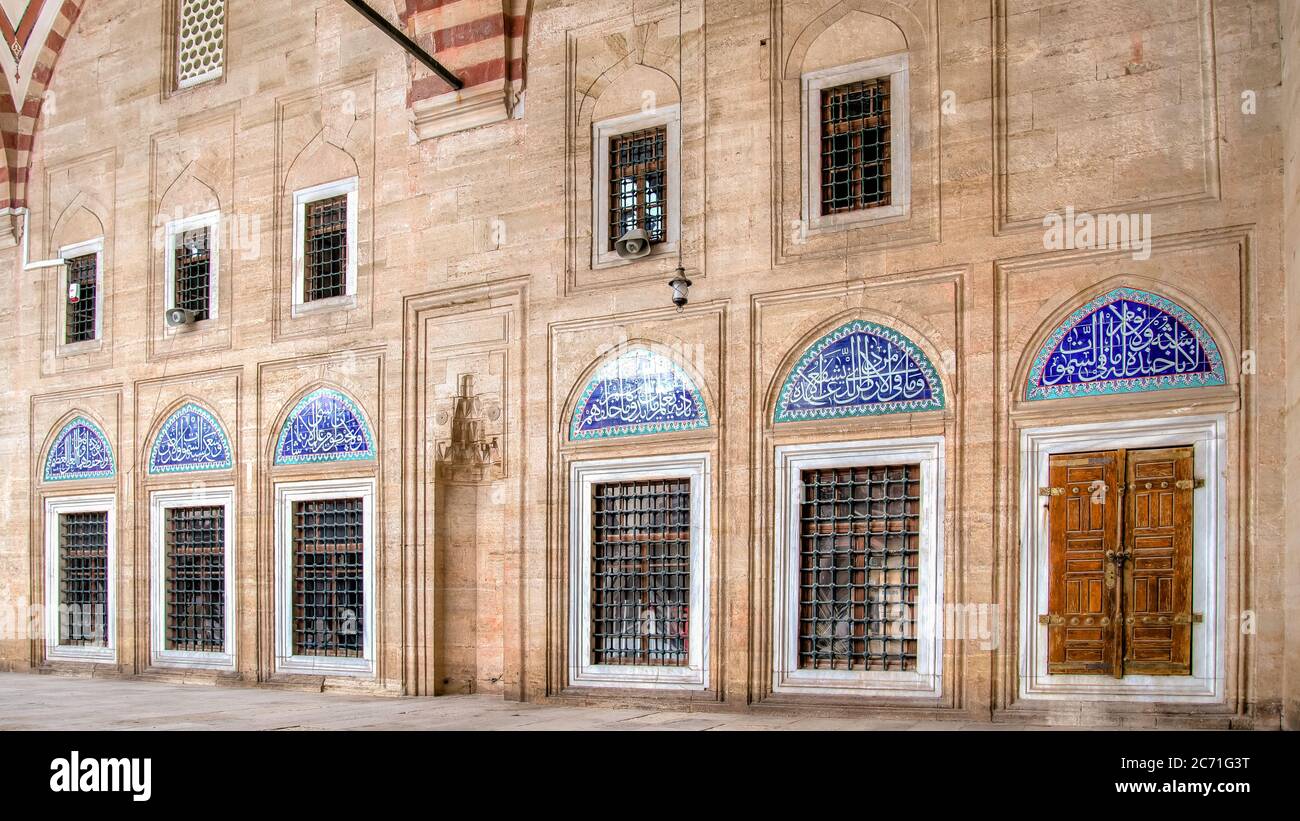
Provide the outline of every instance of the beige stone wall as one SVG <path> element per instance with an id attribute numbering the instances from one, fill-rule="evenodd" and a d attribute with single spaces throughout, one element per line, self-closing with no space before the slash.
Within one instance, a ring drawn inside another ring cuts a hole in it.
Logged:
<path id="1" fill-rule="evenodd" d="M 1287 547 L 1284 568 L 1288 581 L 1286 589 L 1285 624 L 1288 642 L 1294 642 L 1300 634 L 1300 588 L 1295 584 L 1300 574 L 1300 516 L 1292 511 L 1300 510 L 1300 423 L 1300 298 L 1300 209 L 1300 3 L 1282 3 L 1283 118 L 1284 202 L 1285 225 L 1284 263 L 1286 274 L 1286 360 L 1287 364 L 1286 393 L 1287 512 L 1285 542 Z M 1290 729 L 1300 729 L 1300 655 L 1293 652 L 1287 654 L 1283 695 L 1284 725 Z"/>
<path id="2" fill-rule="evenodd" d="M 1227 631 L 1225 702 L 1196 706 L 1092 705 L 1088 717 L 1134 727 L 1166 720 L 1276 725 L 1283 697 L 1285 592 L 1286 469 L 1300 442 L 1285 426 L 1282 134 L 1278 3 L 1268 0 L 1085 2 L 939 0 L 686 3 L 679 66 L 677 5 L 665 2 L 533 4 L 524 105 L 510 121 L 418 142 L 409 125 L 407 58 L 344 3 L 229 3 L 227 74 L 219 84 L 164 94 L 160 10 L 121 0 L 88 2 L 59 61 L 31 166 L 30 259 L 48 259 L 64 244 L 104 232 L 108 290 L 104 345 L 90 354 L 60 358 L 55 348 L 56 268 L 22 270 L 21 248 L 0 250 L 8 298 L 0 300 L 1 459 L 0 596 L 11 604 L 40 599 L 40 507 L 53 489 L 36 480 L 50 429 L 74 408 L 96 415 L 119 455 L 120 675 L 147 672 L 147 492 L 141 464 L 155 426 L 183 396 L 202 397 L 230 429 L 237 452 L 239 677 L 272 679 L 272 487 L 287 477 L 372 475 L 378 478 L 378 683 L 325 682 L 414 694 L 498 688 L 508 697 L 842 709 L 1080 720 L 1079 704 L 1026 703 L 1017 697 L 1019 430 L 1046 423 L 1223 412 L 1229 423 L 1226 625 L 1254 610 L 1258 632 Z M 932 435 L 945 436 L 945 601 L 992 606 L 1002 643 L 948 640 L 941 699 L 876 701 L 775 697 L 771 692 L 772 453 L 777 444 Z M 712 461 L 710 688 L 694 695 L 588 691 L 567 687 L 569 465 L 578 458 L 708 452 Z M 911 70 L 912 207 L 908 219 L 809 236 L 800 232 L 800 77 L 803 72 L 897 52 L 904 47 Z M 1084 300 L 1120 283 L 1176 297 L 1210 327 L 1229 365 L 1227 387 L 1042 404 L 1020 401 L 1028 360 L 1051 326 Z M 591 122 L 637 108 L 645 90 L 682 107 L 682 256 L 694 286 L 681 314 L 667 300 L 675 255 L 593 269 L 591 257 Z M 774 427 L 774 390 L 802 348 L 849 316 L 903 329 L 938 365 L 950 402 L 942 412 Z M 714 423 L 708 431 L 577 446 L 563 435 L 581 384 L 613 346 L 635 339 L 673 353 L 700 383 Z M 350 310 L 294 317 L 290 304 L 292 191 L 354 174 L 360 178 L 358 294 Z M 219 205 L 240 243 L 221 265 L 220 320 L 207 330 L 169 337 L 164 329 L 159 219 Z M 354 395 L 376 429 L 380 458 L 368 468 L 270 470 L 274 433 L 294 398 L 322 383 Z M 504 411 L 489 427 L 500 443 L 501 464 L 472 489 L 438 481 L 437 452 L 462 373 Z M 1155 238 L 1150 260 L 1111 250 L 1045 250 L 1042 215 L 1069 205 L 1079 211 L 1150 214 Z M 0 664 L 16 670 L 44 665 L 40 645 L 5 635 Z M 1243 375 L 1237 363 L 1252 351 L 1258 372 Z"/>

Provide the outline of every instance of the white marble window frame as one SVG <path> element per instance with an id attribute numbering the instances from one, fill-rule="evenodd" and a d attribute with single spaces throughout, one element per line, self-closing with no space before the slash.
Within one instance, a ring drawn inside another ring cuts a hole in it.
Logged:
<path id="1" fill-rule="evenodd" d="M 162 667 L 235 670 L 236 608 L 234 540 L 235 520 L 235 492 L 232 486 L 213 488 L 189 488 L 154 491 L 150 496 L 150 535 L 151 557 L 150 610 L 151 665 Z M 205 506 L 224 508 L 224 625 L 223 648 L 221 652 L 178 651 L 166 649 L 166 595 L 165 514 L 168 509 Z"/>
<path id="2" fill-rule="evenodd" d="M 902 221 L 911 217 L 910 74 L 908 53 L 904 52 L 857 63 L 805 73 L 801 78 L 801 101 L 803 130 L 802 175 L 802 236 L 806 238 L 819 234 Z M 820 192 L 822 128 L 820 98 L 823 89 L 886 77 L 890 78 L 890 100 L 891 158 L 890 162 L 891 204 L 822 216 Z"/>
<path id="3" fill-rule="evenodd" d="M 195 324 L 202 325 L 217 319 L 219 315 L 219 298 L 221 247 L 220 239 L 221 229 L 221 212 L 217 210 L 168 222 L 165 229 L 166 233 L 164 270 L 165 274 L 164 290 L 165 306 L 167 310 L 176 307 L 176 265 L 175 254 L 179 239 L 185 232 L 199 228 L 208 228 L 209 258 L 209 273 L 208 318 Z M 166 333 L 175 333 L 177 328 L 167 328 Z"/>
<path id="4" fill-rule="evenodd" d="M 666 164 L 665 177 L 667 218 L 665 228 L 665 241 L 651 246 L 647 259 L 676 254 L 680 245 L 681 223 L 681 175 L 680 171 L 681 113 L 679 103 L 603 120 L 593 123 L 592 150 L 593 189 L 592 194 L 592 269 L 626 265 L 638 261 L 620 258 L 610 247 L 609 213 L 610 191 L 610 141 L 612 137 L 662 125 L 666 126 Z"/>
<path id="5" fill-rule="evenodd" d="M 570 467 L 570 495 L 569 664 L 569 682 L 572 686 L 703 690 L 708 688 L 711 606 L 709 601 L 711 458 L 707 453 L 576 461 Z M 592 488 L 596 483 L 638 481 L 687 477 L 691 482 L 690 621 L 688 627 L 689 650 L 686 667 L 595 664 L 592 660 L 591 636 Z"/>
<path id="6" fill-rule="evenodd" d="M 104 254 L 105 236 L 100 236 L 93 239 L 60 247 L 59 257 L 63 262 L 59 279 L 60 287 L 58 324 L 56 334 L 56 351 L 58 356 L 68 356 L 98 350 L 103 346 L 104 269 Z M 66 342 L 66 327 L 69 304 L 68 297 L 69 278 L 67 262 L 72 259 L 92 254 L 96 257 L 95 280 L 95 334 L 93 339 L 72 343 Z"/>
<path id="7" fill-rule="evenodd" d="M 294 191 L 293 198 L 293 277 L 291 315 L 295 317 L 312 313 L 351 309 L 357 307 L 358 251 L 359 246 L 358 227 L 359 177 L 353 177 L 326 183 Z M 305 302 L 305 249 L 306 209 L 310 203 L 346 194 L 347 256 L 345 275 L 345 291 L 343 295 Z"/>
<path id="8" fill-rule="evenodd" d="M 275 567 L 276 669 L 279 673 L 372 678 L 376 675 L 375 650 L 375 596 L 377 587 L 375 577 L 375 506 L 376 484 L 375 479 L 340 479 L 275 483 Z M 293 506 L 294 502 L 338 499 L 361 498 L 363 502 L 363 656 L 358 658 L 294 655 L 293 649 Z"/>
<path id="9" fill-rule="evenodd" d="M 1219 703 L 1225 699 L 1226 562 L 1227 460 L 1227 420 L 1223 415 L 1181 418 L 1161 418 L 1028 428 L 1020 432 L 1020 510 L 1019 697 L 1027 700 Z M 1195 477 L 1205 479 L 1204 486 L 1193 491 L 1193 612 L 1203 613 L 1203 622 L 1192 624 L 1192 671 L 1190 676 L 1125 675 L 1121 678 L 1090 675 L 1053 675 L 1048 673 L 1048 626 L 1038 624 L 1038 615 L 1048 613 L 1048 512 L 1037 490 L 1048 485 L 1049 458 L 1053 455 L 1104 450 L 1193 446 Z"/>
<path id="10" fill-rule="evenodd" d="M 116 494 L 109 493 L 46 498 L 44 507 L 45 537 L 45 648 L 47 660 L 98 663 L 111 663 L 116 661 L 118 626 L 116 620 L 117 595 L 116 540 Z M 108 632 L 108 640 L 101 646 L 60 645 L 59 618 L 60 611 L 59 596 L 60 564 L 59 559 L 59 514 L 105 512 L 107 516 L 107 591 L 106 601 Z"/>
<path id="11" fill-rule="evenodd" d="M 945 460 L 944 436 L 783 445 L 775 449 L 775 483 L 773 595 L 773 692 L 780 693 L 936 698 L 942 695 Z M 798 656 L 800 507 L 803 487 L 802 474 L 804 470 L 920 463 L 921 493 L 918 589 L 916 618 L 917 664 L 916 671 L 841 671 L 800 669 Z"/>

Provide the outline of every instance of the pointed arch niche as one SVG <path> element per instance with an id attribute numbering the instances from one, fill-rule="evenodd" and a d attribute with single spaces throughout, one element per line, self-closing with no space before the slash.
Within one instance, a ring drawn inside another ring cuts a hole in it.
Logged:
<path id="1" fill-rule="evenodd" d="M 710 428 L 710 415 L 704 397 L 695 379 L 673 358 L 645 344 L 637 344 L 623 349 L 609 357 L 593 371 L 575 403 L 569 426 L 569 440 L 584 441 Z"/>
<path id="2" fill-rule="evenodd" d="M 372 429 L 360 406 L 342 391 L 331 387 L 318 387 L 301 396 L 286 416 L 277 436 L 272 462 L 276 467 L 292 465 L 375 460 L 377 451 Z"/>
<path id="3" fill-rule="evenodd" d="M 227 470 L 233 467 L 233 450 L 224 427 L 213 412 L 190 400 L 172 412 L 160 426 L 152 441 L 146 465 L 147 476 L 155 476 L 189 472 Z"/>
<path id="4" fill-rule="evenodd" d="M 1227 384 L 1223 358 L 1217 344 L 1205 325 L 1177 302 L 1157 294 L 1136 288 L 1118 287 L 1090 300 L 1072 312 L 1048 334 L 1031 362 L 1023 395 L 1029 401 L 1063 398 L 1124 394 Z"/>
<path id="5" fill-rule="evenodd" d="M 946 407 L 946 397 L 942 379 L 928 356 L 907 336 L 892 328 L 863 319 L 854 319 L 840 325 L 820 338 L 804 351 L 784 380 L 777 397 L 773 421 L 777 423 L 941 410 Z"/>
<path id="6" fill-rule="evenodd" d="M 110 443 L 101 426 L 85 414 L 78 413 L 66 422 L 55 435 L 44 459 L 41 478 L 45 482 L 52 482 L 91 479 L 113 479 L 116 475 L 116 463 Z"/>

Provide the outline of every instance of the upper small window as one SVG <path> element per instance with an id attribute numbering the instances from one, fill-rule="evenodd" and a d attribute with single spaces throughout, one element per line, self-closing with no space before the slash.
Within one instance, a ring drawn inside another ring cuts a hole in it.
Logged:
<path id="1" fill-rule="evenodd" d="M 60 254 L 64 264 L 62 333 L 60 342 L 65 346 L 94 342 L 100 338 L 102 325 L 101 314 L 103 299 L 102 274 L 102 238 L 62 248 Z"/>
<path id="2" fill-rule="evenodd" d="M 313 303 L 336 304 L 338 300 L 354 297 L 356 290 L 357 253 L 357 178 L 298 191 L 295 195 L 295 233 L 296 237 L 294 303 L 298 309 Z"/>
<path id="3" fill-rule="evenodd" d="M 820 206 L 822 215 L 890 205 L 890 82 L 888 77 L 821 89 L 821 145 Z"/>
<path id="4" fill-rule="evenodd" d="M 178 89 L 185 89 L 222 76 L 224 68 L 225 30 L 225 0 L 178 0 L 176 44 L 176 84 Z"/>
<path id="5" fill-rule="evenodd" d="M 609 250 L 614 250 L 614 242 L 631 230 L 639 228 L 645 231 L 652 246 L 666 240 L 666 208 L 667 128 L 663 125 L 611 137 L 609 151 L 610 176 L 609 201 L 610 233 Z"/>
<path id="6" fill-rule="evenodd" d="M 309 203 L 306 207 L 305 249 L 305 283 L 304 300 L 308 301 L 345 295 L 347 262 L 347 196 L 341 195 Z"/>
<path id="7" fill-rule="evenodd" d="M 641 239 L 652 254 L 675 252 L 680 231 L 680 195 L 677 190 L 679 155 L 679 107 L 672 106 L 603 121 L 594 125 L 593 266 L 615 263 L 634 258 L 619 254 L 618 240 L 639 229 L 646 235 Z"/>
<path id="8" fill-rule="evenodd" d="M 812 72 L 803 76 L 805 166 L 803 217 L 803 231 L 811 233 L 847 226 L 905 219 L 910 207 L 910 177 L 908 121 L 908 77 L 906 53 L 848 66 Z"/>
<path id="9" fill-rule="evenodd" d="M 65 345 L 94 340 L 96 336 L 97 321 L 96 310 L 98 275 L 98 254 L 92 253 L 67 259 L 68 305 L 65 315 Z"/>
<path id="10" fill-rule="evenodd" d="M 173 222 L 168 225 L 166 302 L 168 308 L 178 308 L 190 311 L 195 322 L 215 318 L 217 314 L 217 292 L 219 252 L 219 213 L 211 213 Z"/>

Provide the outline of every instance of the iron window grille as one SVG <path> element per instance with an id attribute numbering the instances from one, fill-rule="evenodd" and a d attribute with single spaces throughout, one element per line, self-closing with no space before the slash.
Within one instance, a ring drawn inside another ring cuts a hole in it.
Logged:
<path id="1" fill-rule="evenodd" d="M 609 137 L 609 250 L 613 250 L 617 240 L 632 229 L 639 227 L 646 231 L 652 245 L 664 242 L 667 238 L 667 126 L 662 125 Z"/>
<path id="2" fill-rule="evenodd" d="M 175 251 L 175 307 L 193 311 L 196 321 L 207 320 L 210 314 L 209 306 L 212 260 L 208 227 L 201 227 L 182 232 L 177 239 Z"/>
<path id="3" fill-rule="evenodd" d="M 225 510 L 223 506 L 167 508 L 165 518 L 165 645 L 167 650 L 199 652 L 222 652 L 224 648 L 225 622 Z"/>
<path id="4" fill-rule="evenodd" d="M 293 610 L 292 633 L 294 655 L 306 656 L 364 657 L 364 511 L 361 497 L 293 502 Z"/>
<path id="5" fill-rule="evenodd" d="M 307 302 L 345 295 L 347 291 L 348 245 L 348 196 L 344 194 L 305 203 L 304 276 L 303 301 Z"/>
<path id="6" fill-rule="evenodd" d="M 915 671 L 917 667 L 916 615 L 919 581 L 921 483 L 919 464 L 803 470 L 800 512 L 798 656 L 799 669 L 863 671 Z"/>
<path id="7" fill-rule="evenodd" d="M 98 254 L 93 253 L 65 259 L 69 292 L 66 297 L 68 301 L 65 317 L 65 345 L 94 340 L 96 336 L 96 313 L 98 262 Z M 71 295 L 72 286 L 76 286 L 77 301 L 73 302 Z"/>
<path id="8" fill-rule="evenodd" d="M 691 479 L 675 479 L 602 483 L 593 485 L 591 629 L 593 664 L 686 667 L 689 651 L 690 564 L 691 536 Z"/>
<path id="9" fill-rule="evenodd" d="M 105 511 L 59 514 L 59 573 L 58 577 L 59 599 L 59 644 L 74 646 L 107 646 L 109 637 L 108 603 L 108 515 Z"/>
<path id="10" fill-rule="evenodd" d="M 884 77 L 822 89 L 820 94 L 821 158 L 820 202 L 822 216 L 889 205 L 891 201 L 891 145 L 890 78 Z"/>

